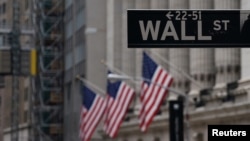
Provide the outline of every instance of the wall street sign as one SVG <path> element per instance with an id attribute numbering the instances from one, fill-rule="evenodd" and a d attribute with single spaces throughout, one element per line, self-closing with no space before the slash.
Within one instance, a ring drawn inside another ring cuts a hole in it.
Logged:
<path id="1" fill-rule="evenodd" d="M 250 10 L 128 10 L 127 13 L 128 22 L 127 26 L 128 36 L 128 48 L 153 48 L 188 47 L 192 47 L 196 48 L 201 47 L 250 47 Z"/>

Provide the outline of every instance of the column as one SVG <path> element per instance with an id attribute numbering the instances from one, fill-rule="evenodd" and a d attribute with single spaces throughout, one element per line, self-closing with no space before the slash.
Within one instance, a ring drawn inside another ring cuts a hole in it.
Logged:
<path id="1" fill-rule="evenodd" d="M 141 77 L 142 75 L 142 55 L 143 49 L 137 48 L 139 49 L 135 49 L 135 76 L 137 77 Z M 135 0 L 135 8 L 138 9 L 149 9 L 150 7 L 150 0 Z M 139 82 L 138 85 L 136 87 L 136 91 L 140 91 L 140 88 L 141 86 Z"/>
<path id="2" fill-rule="evenodd" d="M 168 0 L 151 0 L 151 9 L 167 9 L 168 7 Z"/>
<path id="3" fill-rule="evenodd" d="M 188 0 L 169 0 L 169 8 L 172 9 L 188 9 L 189 5 Z"/>
<path id="4" fill-rule="evenodd" d="M 122 65 L 121 66 L 122 62 L 121 62 L 122 60 L 122 43 L 121 39 L 122 35 L 121 29 L 122 25 L 122 18 L 121 20 L 122 14 L 122 1 L 124 0 L 114 0 L 114 12 L 113 10 L 114 14 L 114 22 L 113 20 L 114 24 L 114 66 L 119 69 L 121 69 Z"/>
<path id="5" fill-rule="evenodd" d="M 116 68 L 121 69 L 121 60 L 122 60 L 121 56 L 122 52 L 121 33 L 122 19 L 121 20 L 122 14 L 122 0 L 108 0 L 107 3 L 107 44 L 107 60 L 110 65 L 115 67 Z"/>
<path id="6" fill-rule="evenodd" d="M 215 51 L 215 56 L 216 76 L 216 85 L 220 85 L 221 84 L 235 81 L 239 79 L 240 77 L 240 48 L 216 48 Z M 239 9 L 240 7 L 240 1 L 238 0 L 215 0 L 214 3 L 215 10 L 216 9 Z"/>
<path id="7" fill-rule="evenodd" d="M 239 9 L 240 7 L 240 0 L 214 0 L 214 8 L 217 9 Z"/>
<path id="8" fill-rule="evenodd" d="M 168 9 L 168 0 L 151 0 L 151 1 L 150 5 L 151 9 Z M 155 53 L 159 55 L 165 59 L 168 59 L 168 48 L 159 48 L 155 49 L 151 49 L 150 51 Z M 166 62 L 165 62 L 155 55 L 153 54 L 151 54 L 155 56 L 154 59 L 154 60 L 166 69 L 168 70 L 168 66 L 167 66 Z"/>
<path id="9" fill-rule="evenodd" d="M 248 10 L 250 9 L 250 1 L 248 0 L 241 0 L 241 6 L 240 4 L 241 8 L 239 9 Z"/>
<path id="10" fill-rule="evenodd" d="M 170 48 L 169 51 L 169 61 L 173 64 L 180 70 L 181 70 L 186 73 L 189 74 L 189 50 L 188 48 L 184 48 L 178 49 Z M 189 80 L 185 77 L 176 71 L 177 70 L 169 66 L 169 70 L 170 74 L 174 77 L 174 80 L 172 86 L 175 89 L 184 93 L 188 91 L 189 89 Z"/>
<path id="11" fill-rule="evenodd" d="M 123 0 L 122 3 L 122 30 L 121 28 L 122 36 L 122 59 L 121 68 L 123 72 L 130 76 L 135 77 L 135 49 L 128 48 L 127 41 L 127 9 L 133 9 L 135 6 L 135 0 Z M 135 84 L 131 83 L 129 83 L 133 86 Z"/>
<path id="12" fill-rule="evenodd" d="M 212 9 L 213 7 L 213 1 L 211 0 L 191 0 L 189 1 L 190 9 Z"/>
<path id="13" fill-rule="evenodd" d="M 183 71 L 189 74 L 189 49 L 187 48 L 170 48 L 168 54 L 169 52 L 169 61 L 173 64 L 178 68 Z M 186 93 L 189 89 L 189 80 L 185 77 L 176 71 L 177 70 L 172 67 L 169 67 L 169 71 L 170 73 L 174 78 L 173 85 L 172 83 L 172 88 L 173 88 L 184 93 Z M 188 5 L 189 5 L 187 0 L 169 0 L 169 9 L 188 9 Z M 171 99 L 174 98 L 172 99 L 176 98 L 176 94 L 174 94 L 170 93 Z"/>
<path id="14" fill-rule="evenodd" d="M 190 51 L 190 72 L 191 76 L 192 76 L 197 83 L 194 83 L 192 81 L 191 85 L 191 89 L 190 94 L 198 93 L 201 89 L 213 87 L 215 79 L 215 73 L 214 54 L 214 49 L 212 48 L 204 48 L 200 47 L 202 48 L 191 48 Z M 213 2 L 210 0 L 190 0 L 190 9 L 212 9 L 213 7 Z M 198 82 L 199 86 L 197 86 L 197 84 Z"/>
<path id="15" fill-rule="evenodd" d="M 241 48 L 241 79 L 249 79 L 250 77 L 250 66 L 249 62 L 250 58 L 249 53 L 250 55 L 250 49 L 248 48 Z M 245 10 L 249 10 L 250 8 L 250 1 L 248 0 L 241 0 L 241 9 Z M 246 19 L 248 15 L 247 13 L 244 18 Z"/>

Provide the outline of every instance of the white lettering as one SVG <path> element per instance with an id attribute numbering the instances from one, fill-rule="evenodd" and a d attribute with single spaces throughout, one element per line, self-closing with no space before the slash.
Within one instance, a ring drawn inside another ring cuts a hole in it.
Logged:
<path id="1" fill-rule="evenodd" d="M 160 21 L 156 21 L 156 25 L 154 28 L 152 21 L 147 21 L 146 29 L 144 23 L 141 19 L 139 22 L 140 27 L 143 40 L 147 40 L 149 35 L 149 31 L 150 32 L 153 40 L 157 40 L 158 36 L 159 29 L 161 21 L 160 23 Z"/>
<path id="2" fill-rule="evenodd" d="M 185 21 L 181 21 L 181 39 L 184 40 L 195 40 L 195 36 L 186 36 L 186 22 Z"/>
<path id="3" fill-rule="evenodd" d="M 218 129 L 212 129 L 212 136 L 216 136 L 214 135 L 218 136 Z"/>
<path id="4" fill-rule="evenodd" d="M 212 36 L 203 36 L 202 33 L 202 21 L 198 21 L 198 40 L 212 40 Z"/>
<path id="5" fill-rule="evenodd" d="M 227 27 L 229 26 L 227 26 L 230 21 L 228 20 L 222 20 L 222 23 L 224 23 L 224 30 L 227 31 Z"/>
<path id="6" fill-rule="evenodd" d="M 221 30 L 222 28 L 222 26 L 224 26 L 224 30 L 227 31 L 228 29 L 228 23 L 230 23 L 230 21 L 228 20 L 220 20 L 222 21 L 219 20 L 215 20 L 214 23 L 214 28 L 213 29 L 217 31 Z"/>
<path id="7" fill-rule="evenodd" d="M 242 131 L 242 136 L 246 136 L 246 134 L 247 136 L 246 131 Z"/>
<path id="8" fill-rule="evenodd" d="M 247 132 L 246 134 L 246 131 L 234 131 L 231 129 L 228 131 L 220 131 L 217 129 L 212 129 L 212 136 L 246 136 Z"/>
<path id="9" fill-rule="evenodd" d="M 179 39 L 176 32 L 175 28 L 172 21 L 167 21 L 166 25 L 164 29 L 164 31 L 162 35 L 161 40 L 165 40 L 167 38 L 165 37 L 171 36 L 175 39 L 173 40 L 179 40 Z"/>
<path id="10" fill-rule="evenodd" d="M 219 20 L 215 20 L 214 23 L 214 28 L 213 29 L 217 31 L 220 30 L 221 30 L 221 25 L 219 23 L 221 22 Z"/>

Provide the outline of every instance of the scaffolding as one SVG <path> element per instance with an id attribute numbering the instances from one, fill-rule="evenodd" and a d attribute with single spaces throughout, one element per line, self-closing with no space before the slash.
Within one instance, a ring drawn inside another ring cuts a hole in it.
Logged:
<path id="1" fill-rule="evenodd" d="M 62 0 L 33 0 L 33 21 L 35 26 L 36 36 L 36 46 L 38 53 L 38 75 L 34 77 L 31 81 L 32 85 L 33 96 L 31 105 L 33 113 L 31 117 L 33 130 L 32 129 L 33 139 L 31 140 L 40 141 L 63 141 L 63 81 L 63 50 L 63 34 L 64 29 L 63 22 L 63 12 L 64 5 Z"/>

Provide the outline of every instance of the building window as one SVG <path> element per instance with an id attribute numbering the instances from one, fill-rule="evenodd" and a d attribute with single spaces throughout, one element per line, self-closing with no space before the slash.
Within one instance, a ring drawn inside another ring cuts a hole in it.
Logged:
<path id="1" fill-rule="evenodd" d="M 2 13 L 4 14 L 6 11 L 6 3 L 3 3 L 2 8 Z"/>
<path id="2" fill-rule="evenodd" d="M 28 121 L 28 111 L 26 109 L 24 112 L 24 117 L 23 115 L 24 120 L 23 118 L 24 122 L 26 122 Z"/>
<path id="3" fill-rule="evenodd" d="M 195 141 L 203 141 L 203 134 L 201 133 L 197 133 Z"/>
<path id="4" fill-rule="evenodd" d="M 220 69 L 220 73 L 223 74 L 224 73 L 224 69 L 221 65 Z"/>
<path id="5" fill-rule="evenodd" d="M 190 83 L 188 82 L 190 81 L 186 81 L 185 83 L 185 87 L 188 88 Z"/>
<path id="6" fill-rule="evenodd" d="M 227 67 L 227 72 L 230 73 L 231 73 L 231 66 L 229 64 Z"/>
<path id="7" fill-rule="evenodd" d="M 24 91 L 24 101 L 28 101 L 28 88 L 25 88 Z"/>
<path id="8" fill-rule="evenodd" d="M 194 76 L 195 81 L 196 80 L 198 79 L 196 73 Z"/>
<path id="9" fill-rule="evenodd" d="M 73 84 L 69 83 L 67 85 L 67 100 L 69 101 L 70 100 L 71 90 L 72 85 Z"/>
<path id="10" fill-rule="evenodd" d="M 176 85 L 175 81 L 174 83 L 173 81 L 172 87 L 175 87 Z"/>
<path id="11" fill-rule="evenodd" d="M 200 76 L 200 80 L 201 82 L 204 81 L 205 76 L 203 75 L 205 74 L 201 74 Z"/>
<path id="12" fill-rule="evenodd" d="M 239 73 L 241 69 L 239 65 L 235 66 L 235 73 Z"/>
<path id="13" fill-rule="evenodd" d="M 160 141 L 160 138 L 159 137 L 155 137 L 154 140 L 155 141 Z"/>
<path id="14" fill-rule="evenodd" d="M 29 6 L 29 0 L 25 0 L 25 10 L 27 10 Z"/>
<path id="15" fill-rule="evenodd" d="M 182 82 L 180 80 L 178 83 L 178 87 L 182 87 Z"/>

